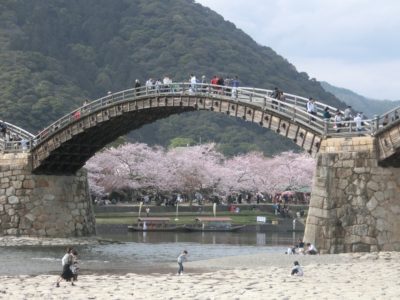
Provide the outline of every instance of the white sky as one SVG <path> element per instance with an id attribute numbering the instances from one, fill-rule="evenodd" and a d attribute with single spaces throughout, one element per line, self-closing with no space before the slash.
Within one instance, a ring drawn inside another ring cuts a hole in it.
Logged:
<path id="1" fill-rule="evenodd" d="M 370 98 L 381 99 L 400 100 L 400 0 L 394 0 L 215 0 L 195 0 L 199 3 L 212 9 L 234 24 L 248 34 L 258 43 L 270 47 L 294 65 L 299 71 L 303 71 L 320 81 L 326 81 L 336 86 L 343 87 Z"/>

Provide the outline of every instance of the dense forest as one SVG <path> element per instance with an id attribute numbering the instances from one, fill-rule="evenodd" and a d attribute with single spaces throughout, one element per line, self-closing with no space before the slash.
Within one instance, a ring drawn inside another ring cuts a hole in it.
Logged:
<path id="1" fill-rule="evenodd" d="M 40 0 L 1 0 L 0 8 L 0 118 L 34 132 L 44 127 L 83 103 L 84 98 L 95 99 L 110 91 L 117 91 L 131 87 L 136 77 L 143 82 L 149 77 L 158 78 L 168 74 L 176 81 L 188 80 L 190 74 L 205 75 L 209 78 L 215 74 L 223 76 L 238 75 L 242 85 L 269 88 L 278 87 L 287 92 L 316 98 L 333 106 L 343 107 L 344 103 L 325 91 L 317 81 L 310 79 L 306 73 L 298 73 L 295 67 L 268 47 L 259 45 L 246 34 L 216 13 L 190 0 Z M 217 142 L 225 153 L 232 154 L 259 148 L 268 154 L 294 147 L 288 141 L 252 124 L 213 114 L 193 113 L 162 120 L 133 132 L 130 137 L 145 142 L 170 145 L 172 139 L 181 138 Z"/>

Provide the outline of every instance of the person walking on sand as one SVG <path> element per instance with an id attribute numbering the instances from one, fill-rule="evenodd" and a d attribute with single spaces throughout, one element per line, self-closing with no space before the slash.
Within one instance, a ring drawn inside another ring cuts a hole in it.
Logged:
<path id="1" fill-rule="evenodd" d="M 294 261 L 294 266 L 292 267 L 291 274 L 293 276 L 303 276 L 304 274 L 302 269 L 298 262 L 299 261 Z"/>
<path id="2" fill-rule="evenodd" d="M 73 249 L 70 247 L 68 247 L 65 254 L 62 259 L 62 265 L 63 269 L 62 273 L 58 279 L 56 283 L 56 287 L 60 287 L 60 284 L 59 284 L 62 280 L 71 281 L 71 285 L 74 285 L 73 278 L 74 276 L 70 268 L 71 265 L 73 261 L 73 258 L 72 253 Z"/>
<path id="3" fill-rule="evenodd" d="M 183 266 L 183 262 L 187 260 L 187 257 L 188 253 L 185 249 L 178 257 L 177 260 L 179 267 L 177 275 L 183 275 L 184 268 Z"/>

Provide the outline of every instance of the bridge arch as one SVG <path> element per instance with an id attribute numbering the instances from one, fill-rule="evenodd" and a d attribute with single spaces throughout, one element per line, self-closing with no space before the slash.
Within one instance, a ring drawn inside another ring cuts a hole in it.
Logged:
<path id="1" fill-rule="evenodd" d="M 206 84 L 193 86 L 186 83 L 179 83 L 159 90 L 144 88 L 127 90 L 108 95 L 78 109 L 60 119 L 42 131 L 35 139 L 35 145 L 32 150 L 33 164 L 33 172 L 37 174 L 72 174 L 79 170 L 89 158 L 106 145 L 130 131 L 157 120 L 175 114 L 198 110 L 202 110 L 221 113 L 256 123 L 290 139 L 311 154 L 317 153 L 323 136 L 324 125 L 322 120 L 316 117 L 311 120 L 305 109 L 307 99 L 287 94 L 285 101 L 277 100 L 270 97 L 272 91 L 243 88 L 232 92 L 231 88 L 214 86 Z"/>

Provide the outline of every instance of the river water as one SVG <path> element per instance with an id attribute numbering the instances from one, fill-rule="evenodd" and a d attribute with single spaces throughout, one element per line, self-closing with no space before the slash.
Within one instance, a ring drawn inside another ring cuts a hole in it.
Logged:
<path id="1" fill-rule="evenodd" d="M 80 258 L 81 274 L 102 273 L 115 274 L 132 273 L 148 273 L 152 272 L 163 273 L 174 271 L 170 265 L 176 262 L 176 258 L 182 250 L 186 249 L 189 253 L 188 259 L 192 261 L 228 256 L 251 254 L 263 252 L 282 253 L 286 251 L 288 245 L 293 244 L 297 239 L 302 237 L 302 233 L 257 233 L 253 232 L 233 233 L 209 232 L 124 232 L 116 233 L 98 232 L 99 236 L 105 239 L 111 239 L 117 242 L 101 245 L 76 247 Z M 20 275 L 59 274 L 61 269 L 61 258 L 64 254 L 66 247 L 54 246 L 26 246 L 22 247 L 0 247 L 0 275 Z"/>

